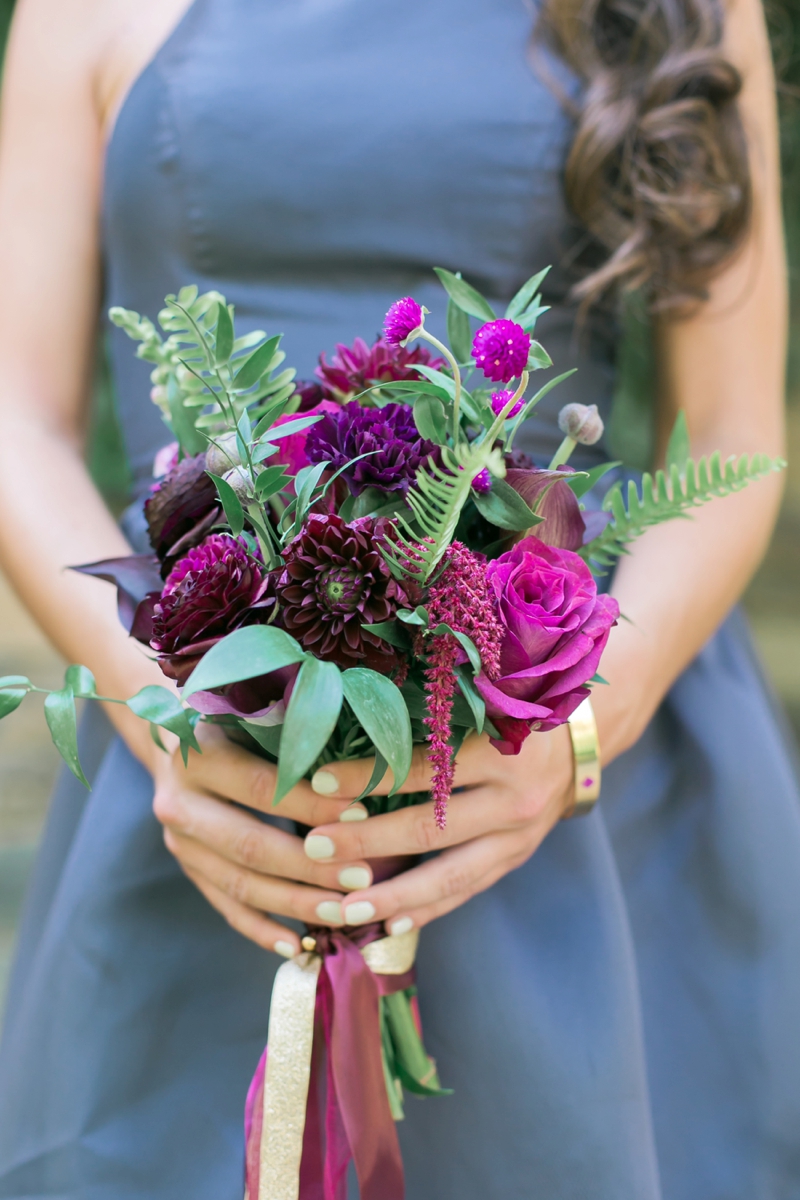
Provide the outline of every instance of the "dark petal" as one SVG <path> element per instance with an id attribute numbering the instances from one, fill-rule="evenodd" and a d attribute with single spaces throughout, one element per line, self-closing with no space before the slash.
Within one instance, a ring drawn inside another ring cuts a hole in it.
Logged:
<path id="1" fill-rule="evenodd" d="M 138 604 L 150 593 L 154 591 L 160 593 L 162 585 L 159 560 L 153 555 L 132 555 L 124 557 L 100 561 L 71 568 L 77 572 L 113 583 L 117 586 L 118 609 L 121 622 L 129 633 L 132 629 Z"/>
<path id="2" fill-rule="evenodd" d="M 577 497 L 558 471 L 529 471 L 512 468 L 507 471 L 506 482 L 517 491 L 531 508 L 535 508 L 544 521 L 535 528 L 536 538 L 548 545 L 575 551 L 582 545 L 586 528 Z"/>
<path id="3" fill-rule="evenodd" d="M 583 544 L 587 544 L 593 540 L 601 534 L 612 519 L 612 513 L 599 510 L 593 510 L 582 514 L 585 525 L 585 531 L 583 539 Z"/>

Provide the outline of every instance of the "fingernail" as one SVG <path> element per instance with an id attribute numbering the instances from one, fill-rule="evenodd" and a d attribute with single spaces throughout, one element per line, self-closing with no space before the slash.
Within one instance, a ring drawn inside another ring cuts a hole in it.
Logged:
<path id="1" fill-rule="evenodd" d="M 274 945 L 274 951 L 285 958 L 292 959 L 296 953 L 296 949 L 294 945 L 285 941 L 278 940 Z"/>
<path id="2" fill-rule="evenodd" d="M 366 923 L 374 919 L 376 912 L 375 908 L 372 903 L 365 901 L 360 901 L 349 905 L 343 912 L 345 922 L 349 925 L 358 925 Z"/>
<path id="3" fill-rule="evenodd" d="M 312 859 L 319 860 L 328 859 L 333 857 L 335 852 L 335 847 L 333 842 L 329 837 L 322 835 L 312 835 L 306 837 L 304 845 L 306 855 Z"/>
<path id="4" fill-rule="evenodd" d="M 350 890 L 360 890 L 369 887 L 371 880 L 370 872 L 366 868 L 358 867 L 347 867 L 340 872 L 338 876 L 338 880 L 341 886 Z"/>
<path id="5" fill-rule="evenodd" d="M 389 924 L 389 931 L 392 936 L 399 936 L 408 932 L 413 928 L 413 919 L 407 916 L 397 919 Z"/>
<path id="6" fill-rule="evenodd" d="M 339 924 L 343 924 L 342 908 L 340 902 L 330 901 L 324 901 L 317 905 L 316 910 L 316 915 L 323 921 L 327 923 Z"/>
<path id="7" fill-rule="evenodd" d="M 362 805 L 357 803 L 349 806 L 343 810 L 339 817 L 339 822 L 349 822 L 366 820 L 369 814 L 366 808 Z"/>
<path id="8" fill-rule="evenodd" d="M 330 772 L 323 769 L 316 771 L 311 781 L 311 785 L 312 789 L 315 793 L 328 796 L 336 793 L 339 789 L 338 779 Z"/>

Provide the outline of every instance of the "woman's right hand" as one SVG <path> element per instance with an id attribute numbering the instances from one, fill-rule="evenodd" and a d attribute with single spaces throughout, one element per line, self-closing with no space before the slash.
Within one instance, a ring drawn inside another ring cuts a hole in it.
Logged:
<path id="1" fill-rule="evenodd" d="M 159 752 L 152 769 L 155 783 L 154 812 L 164 828 L 164 842 L 193 883 L 234 929 L 259 945 L 289 958 L 300 951 L 299 935 L 266 913 L 310 923 L 340 926 L 342 894 L 369 886 L 373 874 L 365 861 L 332 865 L 316 864 L 305 852 L 303 839 L 265 822 L 241 807 L 292 819 L 310 828 L 337 822 L 348 809 L 351 820 L 367 816 L 363 806 L 316 795 L 305 781 L 297 785 L 274 809 L 272 803 L 276 774 L 275 766 L 229 741 L 221 729 L 200 723 L 196 731 L 203 753 L 190 752 L 186 767 L 177 748 L 166 754 Z"/>

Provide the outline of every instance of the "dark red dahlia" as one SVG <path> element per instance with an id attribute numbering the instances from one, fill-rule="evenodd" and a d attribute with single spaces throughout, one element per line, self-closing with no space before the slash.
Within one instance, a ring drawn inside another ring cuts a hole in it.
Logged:
<path id="1" fill-rule="evenodd" d="M 362 408 L 357 401 L 351 401 L 335 412 L 327 414 L 309 430 L 305 447 L 306 454 L 310 462 L 329 462 L 334 469 L 342 469 L 342 476 L 353 494 L 357 496 L 368 486 L 384 491 L 405 493 L 414 481 L 418 467 L 432 455 L 438 462 L 439 446 L 421 437 L 414 421 L 412 407 L 402 404 L 390 403 L 381 408 Z"/>
<path id="2" fill-rule="evenodd" d="M 151 647 L 159 652 L 161 665 L 166 674 L 183 684 L 199 658 L 219 639 L 245 623 L 268 620 L 275 602 L 271 579 L 261 563 L 252 556 L 243 540 L 222 534 L 210 536 L 181 559 L 166 580 L 163 590 L 153 607 Z"/>
<path id="3" fill-rule="evenodd" d="M 346 398 L 380 382 L 415 380 L 421 378 L 413 365 L 418 363 L 438 369 L 445 365 L 442 359 L 433 357 L 425 347 L 419 346 L 410 349 L 388 344 L 384 338 L 380 338 L 371 346 L 358 337 L 351 348 L 339 343 L 331 362 L 327 362 L 325 354 L 321 354 L 315 374 L 338 398 Z"/>
<path id="4" fill-rule="evenodd" d="M 151 544 L 162 564 L 162 576 L 167 575 L 177 559 L 188 550 L 200 543 L 221 514 L 215 485 L 205 471 L 205 454 L 185 458 L 170 470 L 160 482 L 160 487 L 145 500 L 144 509 Z"/>
<path id="5" fill-rule="evenodd" d="M 380 551 L 387 522 L 368 517 L 346 524 L 337 514 L 311 516 L 303 530 L 284 551 L 286 566 L 278 585 L 282 624 L 306 649 L 322 660 L 335 662 L 342 668 L 364 665 L 387 675 L 400 667 L 405 659 L 389 644 L 361 626 L 392 620 L 398 608 L 408 603 L 404 590 L 391 575 Z"/>

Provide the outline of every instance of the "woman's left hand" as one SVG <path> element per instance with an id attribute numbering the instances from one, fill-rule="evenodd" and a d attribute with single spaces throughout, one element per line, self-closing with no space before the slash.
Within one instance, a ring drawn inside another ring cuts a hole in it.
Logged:
<path id="1" fill-rule="evenodd" d="M 485 735 L 468 737 L 457 757 L 454 787 L 466 789 L 453 795 L 448 805 L 446 829 L 437 829 L 431 802 L 363 820 L 348 819 L 313 829 L 305 839 L 306 854 L 317 861 L 334 863 L 401 855 L 419 855 L 441 850 L 440 854 L 393 878 L 346 896 L 342 903 L 345 922 L 351 926 L 381 920 L 390 934 L 420 927 L 459 906 L 528 859 L 567 810 L 573 791 L 573 759 L 568 729 L 564 726 L 547 733 L 531 734 L 517 756 L 501 756 Z M 329 764 L 313 776 L 312 789 L 331 798 L 353 798 L 360 795 L 372 775 L 373 759 Z M 413 766 L 401 792 L 424 791 L 430 786 L 430 774 L 425 745 L 415 747 Z M 385 795 L 391 788 L 391 774 L 373 792 Z"/>

